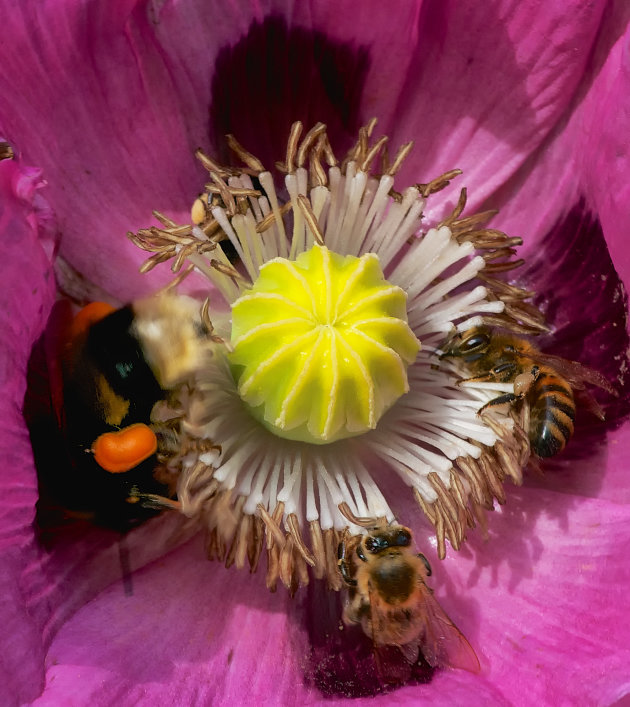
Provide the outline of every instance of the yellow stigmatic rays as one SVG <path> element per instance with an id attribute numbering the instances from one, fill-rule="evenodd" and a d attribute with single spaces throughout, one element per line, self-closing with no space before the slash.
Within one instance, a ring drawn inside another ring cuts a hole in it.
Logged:
<path id="1" fill-rule="evenodd" d="M 259 420 L 276 435 L 305 442 L 324 444 L 373 430 L 382 414 L 408 390 L 407 366 L 415 360 L 421 345 L 407 324 L 406 292 L 385 280 L 377 255 L 369 253 L 358 257 L 340 255 L 316 244 L 293 261 L 278 257 L 263 265 L 254 286 L 232 305 L 232 352 L 229 357 L 239 394 Z"/>

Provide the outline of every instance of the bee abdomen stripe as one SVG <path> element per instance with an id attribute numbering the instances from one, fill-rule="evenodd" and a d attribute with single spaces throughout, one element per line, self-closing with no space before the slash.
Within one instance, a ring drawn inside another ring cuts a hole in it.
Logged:
<path id="1" fill-rule="evenodd" d="M 575 418 L 575 406 L 567 404 L 556 400 L 553 406 L 554 410 L 557 410 L 563 413 L 573 422 Z"/>
<path id="2" fill-rule="evenodd" d="M 573 431 L 573 425 L 570 427 L 562 422 L 550 410 L 549 412 L 540 423 L 540 429 L 549 428 L 553 431 L 553 427 L 555 427 L 558 433 L 567 441 L 571 436 Z"/>
<path id="3" fill-rule="evenodd" d="M 537 387 L 537 390 L 541 396 L 550 393 L 561 393 L 570 399 L 571 395 L 571 391 L 570 387 L 557 384 L 553 383 L 543 384 Z"/>

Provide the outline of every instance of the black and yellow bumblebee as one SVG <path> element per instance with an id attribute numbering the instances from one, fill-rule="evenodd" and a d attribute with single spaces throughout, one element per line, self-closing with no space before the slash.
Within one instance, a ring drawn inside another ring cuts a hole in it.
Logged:
<path id="1" fill-rule="evenodd" d="M 157 402 L 165 399 L 203 364 L 208 336 L 201 322 L 199 303 L 189 297 L 162 295 L 139 300 L 117 309 L 103 303 L 91 303 L 73 316 L 68 301 L 55 303 L 39 354 L 39 380 L 28 382 L 35 388 L 42 386 L 42 370 L 46 379 L 50 406 L 42 414 L 42 406 L 33 405 L 33 395 L 25 399 L 25 414 L 30 431 L 40 488 L 39 516 L 62 509 L 65 517 L 81 518 L 123 531 L 155 514 L 157 509 L 139 501 L 148 496 L 173 497 L 173 480 L 159 477 L 156 455 L 158 441 L 151 420 L 151 413 Z"/>

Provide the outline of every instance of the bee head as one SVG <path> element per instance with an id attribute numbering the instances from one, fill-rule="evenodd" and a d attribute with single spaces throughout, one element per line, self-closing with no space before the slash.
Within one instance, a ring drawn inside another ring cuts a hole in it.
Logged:
<path id="1" fill-rule="evenodd" d="M 374 532 L 367 536 L 362 544 L 367 552 L 372 555 L 376 555 L 390 548 L 401 547 L 408 547 L 411 543 L 411 532 L 402 526 L 395 526 Z"/>
<path id="2" fill-rule="evenodd" d="M 141 344 L 144 355 L 160 386 L 165 390 L 172 389 L 187 378 L 202 365 L 206 349 L 203 344 L 206 339 L 200 316 L 199 303 L 189 297 L 168 295 L 163 295 L 133 302 L 134 317 L 134 332 Z"/>
<path id="3" fill-rule="evenodd" d="M 486 354 L 491 343 L 491 332 L 487 327 L 479 326 L 457 335 L 451 340 L 446 349 L 440 356 L 440 360 L 449 357 L 459 357 L 468 363 L 474 362 Z"/>

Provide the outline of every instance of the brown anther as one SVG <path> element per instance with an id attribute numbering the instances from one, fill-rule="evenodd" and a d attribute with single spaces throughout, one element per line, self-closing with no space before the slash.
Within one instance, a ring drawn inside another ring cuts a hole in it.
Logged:
<path id="1" fill-rule="evenodd" d="M 294 579 L 294 540 L 292 536 L 288 535 L 285 543 L 280 551 L 279 564 L 279 578 L 287 589 L 292 597 L 297 589 L 297 584 Z"/>
<path id="2" fill-rule="evenodd" d="M 360 171 L 368 172 L 374 159 L 375 159 L 379 152 L 388 140 L 387 136 L 382 136 L 377 142 L 367 153 L 365 157 L 359 167 Z"/>
<path id="3" fill-rule="evenodd" d="M 368 122 L 365 127 L 366 133 L 368 137 L 371 137 L 373 133 L 374 129 L 378 123 L 378 118 L 374 116 L 368 121 Z"/>
<path id="4" fill-rule="evenodd" d="M 208 334 L 212 334 L 214 330 L 214 327 L 210 318 L 209 313 L 210 300 L 208 296 L 204 301 L 201 308 L 200 313 L 202 324 L 204 328 Z"/>
<path id="5" fill-rule="evenodd" d="M 467 199 L 467 191 L 466 187 L 461 189 L 459 198 L 457 203 L 451 214 L 441 222 L 438 224 L 438 228 L 445 226 L 450 227 L 456 220 L 462 212 L 465 207 Z"/>
<path id="6" fill-rule="evenodd" d="M 488 488 L 499 504 L 503 505 L 505 502 L 505 494 L 499 475 L 503 472 L 498 465 L 494 464 L 483 454 L 477 461 L 482 472 Z"/>
<path id="7" fill-rule="evenodd" d="M 338 165 L 338 161 L 333 151 L 327 136 L 326 135 L 322 145 L 322 150 L 327 163 L 329 167 L 334 167 Z"/>
<path id="8" fill-rule="evenodd" d="M 230 170 L 223 167 L 207 155 L 200 149 L 197 149 L 194 154 L 208 172 L 217 174 L 223 177 L 227 177 L 231 174 Z"/>
<path id="9" fill-rule="evenodd" d="M 436 507 L 436 519 L 435 526 L 437 545 L 437 554 L 439 559 L 444 559 L 446 555 L 445 538 L 445 532 L 444 519 L 439 508 Z"/>
<path id="10" fill-rule="evenodd" d="M 461 169 L 453 169 L 443 173 L 443 174 L 427 183 L 419 183 L 415 185 L 425 199 L 432 194 L 436 193 L 445 188 L 450 184 L 451 180 L 463 173 Z M 460 210 L 457 215 L 462 212 Z"/>
<path id="11" fill-rule="evenodd" d="M 244 514 L 238 527 L 233 544 L 235 546 L 234 563 L 237 568 L 242 569 L 245 565 L 245 563 L 247 558 L 249 539 L 252 533 L 253 519 L 252 515 Z"/>
<path id="12" fill-rule="evenodd" d="M 251 573 L 255 573 L 257 570 L 259 560 L 263 545 L 264 535 L 264 523 L 260 517 L 256 516 L 253 519 L 252 531 L 249 538 L 247 554 Z"/>
<path id="13" fill-rule="evenodd" d="M 532 298 L 536 292 L 524 290 L 502 280 L 488 276 L 482 271 L 476 277 L 486 283 L 487 287 L 500 295 L 500 298 L 504 300 L 511 299 L 518 300 Z"/>
<path id="14" fill-rule="evenodd" d="M 487 222 L 492 218 L 498 214 L 498 210 L 494 209 L 492 210 L 488 210 L 471 215 L 454 221 L 451 227 L 454 233 L 458 233 L 472 230 L 476 227 Z"/>
<path id="15" fill-rule="evenodd" d="M 454 549 L 458 550 L 460 545 L 460 541 L 459 537 L 460 533 L 459 528 L 461 526 L 453 521 L 440 499 L 438 499 L 434 504 L 443 520 L 444 524 L 444 533 L 449 542 Z"/>
<path id="16" fill-rule="evenodd" d="M 275 223 L 276 215 L 274 211 L 270 211 L 260 222 L 257 223 L 256 228 L 256 233 L 262 233 L 271 227 Z M 282 217 L 291 210 L 293 205 L 290 201 L 282 205 L 279 209 L 279 213 Z"/>
<path id="17" fill-rule="evenodd" d="M 273 547 L 267 549 L 267 563 L 266 586 L 272 593 L 276 591 L 277 585 L 277 581 L 279 574 L 279 565 L 280 551 L 278 546 L 274 545 Z"/>
<path id="18" fill-rule="evenodd" d="M 415 498 L 417 502 L 431 523 L 431 524 L 435 525 L 436 521 L 436 516 L 435 511 L 432 504 L 428 504 L 423 498 L 418 489 L 414 487 L 413 492 Z"/>
<path id="19" fill-rule="evenodd" d="M 174 273 L 178 273 L 181 269 L 185 261 L 191 254 L 195 252 L 196 248 L 194 245 L 190 245 L 180 249 L 180 250 L 171 266 L 171 268 Z"/>
<path id="20" fill-rule="evenodd" d="M 236 213 L 236 203 L 235 199 L 231 193 L 228 184 L 222 179 L 220 174 L 214 171 L 210 173 L 214 183 L 219 190 L 219 194 L 226 212 L 230 217 Z"/>
<path id="21" fill-rule="evenodd" d="M 459 523 L 460 511 L 454 499 L 442 480 L 436 472 L 430 472 L 428 475 L 428 480 L 438 496 L 444 510 L 446 511 L 453 523 Z"/>
<path id="22" fill-rule="evenodd" d="M 301 167 L 305 164 L 307 156 L 312 146 L 317 141 L 319 144 L 319 139 L 326 130 L 326 124 L 319 122 L 307 132 L 297 152 L 296 159 L 297 167 Z"/>
<path id="23" fill-rule="evenodd" d="M 258 190 L 241 187 L 228 186 L 229 193 L 234 197 L 258 197 L 262 195 L 262 192 Z M 222 194 L 222 188 L 213 184 L 208 184 L 206 187 L 209 193 Z"/>
<path id="24" fill-rule="evenodd" d="M 220 229 L 220 226 L 216 220 L 213 218 L 205 223 L 201 228 L 204 234 L 210 238 L 216 234 L 218 230 L 223 239 L 225 236 Z"/>
<path id="25" fill-rule="evenodd" d="M 0 161 L 5 160 L 14 159 L 15 154 L 13 148 L 8 142 L 2 141 L 0 143 Z"/>
<path id="26" fill-rule="evenodd" d="M 482 254 L 482 257 L 486 263 L 502 258 L 510 257 L 516 254 L 516 250 L 512 248 L 493 248 L 490 250 Z"/>
<path id="27" fill-rule="evenodd" d="M 159 264 L 167 261 L 171 258 L 175 251 L 173 247 L 173 251 L 164 253 L 164 252 L 157 253 L 152 256 L 142 263 L 139 269 L 139 272 L 144 273 L 148 272 L 152 269 Z"/>
<path id="28" fill-rule="evenodd" d="M 310 566 L 315 566 L 315 559 L 305 544 L 300 531 L 299 521 L 296 514 L 292 513 L 287 516 L 286 522 L 290 535 L 293 537 L 295 548 Z"/>
<path id="29" fill-rule="evenodd" d="M 392 188 L 389 190 L 388 195 L 397 203 L 402 203 L 403 199 L 403 195 L 397 191 Z M 417 238 L 414 234 L 406 241 L 409 243 L 413 243 Z"/>
<path id="30" fill-rule="evenodd" d="M 359 517 L 354 514 L 346 502 L 343 502 L 337 506 L 341 514 L 350 522 L 361 527 L 372 528 L 383 525 L 387 522 L 385 518 L 365 517 Z"/>
<path id="31" fill-rule="evenodd" d="M 483 321 L 487 326 L 504 328 L 518 334 L 533 334 L 533 335 L 541 333 L 541 329 L 538 327 L 534 328 L 520 324 L 507 315 L 486 315 L 483 316 Z"/>
<path id="32" fill-rule="evenodd" d="M 176 289 L 194 270 L 194 265 L 190 264 L 188 266 L 180 271 L 175 278 L 174 278 L 162 288 L 158 292 L 164 293 L 172 291 Z"/>
<path id="33" fill-rule="evenodd" d="M 300 194 L 297 196 L 298 205 L 316 242 L 320 245 L 324 245 L 324 235 L 320 228 L 316 217 L 313 211 L 309 200 L 304 195 Z"/>
<path id="34" fill-rule="evenodd" d="M 328 176 L 322 165 L 321 160 L 326 139 L 326 133 L 321 133 L 318 138 L 317 143 L 311 152 L 310 159 L 310 164 L 309 175 L 310 181 L 313 187 L 320 186 L 325 186 L 328 182 Z"/>
<path id="35" fill-rule="evenodd" d="M 157 210 L 153 210 L 152 213 L 155 218 L 161 222 L 164 226 L 173 228 L 177 226 L 177 224 Z"/>
<path id="36" fill-rule="evenodd" d="M 262 504 L 258 504 L 257 509 L 263 522 L 267 530 L 267 548 L 272 549 L 274 541 L 278 547 L 282 548 L 285 542 L 286 535 L 281 529 L 279 525 L 279 521 L 269 514 Z M 285 504 L 278 504 L 283 506 Z"/>
<path id="37" fill-rule="evenodd" d="M 302 121 L 296 121 L 292 125 L 287 143 L 286 162 L 285 160 L 284 169 L 287 173 L 291 173 L 295 172 L 296 166 L 295 162 L 298 150 L 299 139 L 303 129 Z"/>
<path id="38" fill-rule="evenodd" d="M 231 133 L 226 136 L 229 148 L 232 150 L 247 167 L 257 173 L 265 171 L 265 169 L 261 161 L 245 149 L 241 145 Z"/>
<path id="39" fill-rule="evenodd" d="M 398 172 L 404 161 L 413 148 L 414 143 L 415 142 L 411 141 L 401 146 L 398 150 L 391 165 L 384 173 L 390 176 L 395 176 L 397 172 Z"/>
<path id="40" fill-rule="evenodd" d="M 325 576 L 326 570 L 326 558 L 324 540 L 320 524 L 317 520 L 314 520 L 309 522 L 310 539 L 313 557 L 315 561 L 313 573 L 317 579 L 321 579 Z"/>
<path id="41" fill-rule="evenodd" d="M 211 259 L 209 262 L 210 266 L 218 271 L 234 280 L 238 280 L 246 284 L 250 284 L 249 280 L 238 272 L 235 268 L 216 259 Z"/>
<path id="42" fill-rule="evenodd" d="M 491 273 L 506 272 L 518 268 L 524 264 L 524 259 L 517 259 L 516 261 L 512 261 L 504 263 L 498 263 L 488 264 L 484 266 L 483 271 L 487 273 Z"/>

